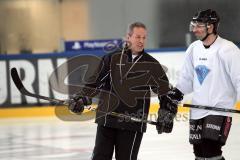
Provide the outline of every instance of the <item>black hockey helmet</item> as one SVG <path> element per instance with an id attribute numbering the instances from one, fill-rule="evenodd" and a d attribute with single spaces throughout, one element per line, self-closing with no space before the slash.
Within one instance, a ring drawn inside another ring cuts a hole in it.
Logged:
<path id="1" fill-rule="evenodd" d="M 217 30 L 220 19 L 217 13 L 216 12 L 216 11 L 209 9 L 205 10 L 203 10 L 198 12 L 193 16 L 192 21 L 193 22 L 201 22 L 207 24 L 212 24 L 214 25 L 214 29 L 213 31 L 216 35 L 217 31 Z"/>

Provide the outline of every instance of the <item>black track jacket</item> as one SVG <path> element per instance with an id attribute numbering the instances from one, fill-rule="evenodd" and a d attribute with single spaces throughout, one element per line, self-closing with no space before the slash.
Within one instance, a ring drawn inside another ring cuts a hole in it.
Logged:
<path id="1" fill-rule="evenodd" d="M 100 64 L 97 68 L 95 74 L 91 78 L 92 83 L 86 85 L 86 88 L 82 89 L 82 94 L 93 98 L 98 95 L 98 99 L 99 99 L 95 122 L 101 125 L 114 128 L 123 129 L 142 132 L 146 132 L 146 123 L 142 122 L 133 122 L 128 119 L 124 119 L 120 117 L 116 117 L 108 114 L 112 112 L 119 113 L 138 118 L 143 119 L 147 119 L 149 111 L 151 90 L 158 95 L 165 94 L 169 89 L 169 84 L 168 79 L 163 68 L 158 61 L 148 54 L 143 50 L 139 55 L 132 60 L 131 50 L 127 49 L 122 54 L 122 50 L 117 51 L 103 56 Z"/>

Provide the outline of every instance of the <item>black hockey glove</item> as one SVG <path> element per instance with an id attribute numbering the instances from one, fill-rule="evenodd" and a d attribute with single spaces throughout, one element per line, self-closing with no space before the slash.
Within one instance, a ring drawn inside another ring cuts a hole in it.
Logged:
<path id="1" fill-rule="evenodd" d="M 178 110 L 178 104 L 183 98 L 183 93 L 176 88 L 173 88 L 164 95 L 162 95 L 159 97 L 160 103 L 160 107 L 158 111 L 158 117 L 157 121 L 158 123 L 156 126 L 156 128 L 159 134 L 164 133 L 162 132 L 168 133 L 172 132 L 174 119 Z"/>
<path id="2" fill-rule="evenodd" d="M 159 109 L 158 112 L 158 116 L 156 128 L 158 132 L 158 134 L 160 134 L 164 132 L 167 133 L 171 133 L 173 128 L 173 121 L 175 116 L 176 115 L 172 113 L 165 109 Z"/>
<path id="3" fill-rule="evenodd" d="M 85 97 L 81 97 L 77 95 L 73 95 L 71 99 L 70 97 L 68 108 L 71 112 L 81 114 L 84 110 L 84 106 L 91 105 L 92 103 L 92 102 L 91 98 Z"/>

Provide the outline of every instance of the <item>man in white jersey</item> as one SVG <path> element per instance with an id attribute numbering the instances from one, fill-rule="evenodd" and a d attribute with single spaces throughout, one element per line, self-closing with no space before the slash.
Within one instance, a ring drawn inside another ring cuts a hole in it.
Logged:
<path id="1" fill-rule="evenodd" d="M 169 92 L 169 101 L 174 101 L 176 98 L 172 95 L 177 95 L 193 93 L 192 105 L 202 105 L 223 108 L 233 109 L 237 99 L 240 99 L 240 51 L 236 45 L 229 41 L 220 37 L 217 32 L 220 18 L 215 11 L 209 9 L 207 10 L 201 11 L 195 14 L 190 24 L 190 29 L 195 35 L 198 40 L 192 43 L 188 48 L 186 52 L 186 56 L 176 87 L 173 92 Z M 195 160 L 224 160 L 221 148 L 225 144 L 230 130 L 232 119 L 229 113 L 199 109 L 191 109 L 190 116 L 190 133 L 189 140 L 192 145 L 195 156 Z"/>

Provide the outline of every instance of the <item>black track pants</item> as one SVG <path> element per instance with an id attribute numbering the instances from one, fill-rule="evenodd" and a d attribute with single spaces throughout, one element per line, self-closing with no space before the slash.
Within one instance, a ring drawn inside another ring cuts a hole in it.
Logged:
<path id="1" fill-rule="evenodd" d="M 137 157 L 142 138 L 143 134 L 144 133 L 134 131 L 124 130 L 111 128 L 98 125 L 95 143 L 94 152 L 93 150 L 92 160 L 112 160 L 113 152 L 115 148 L 115 156 L 116 160 L 137 160 Z"/>

